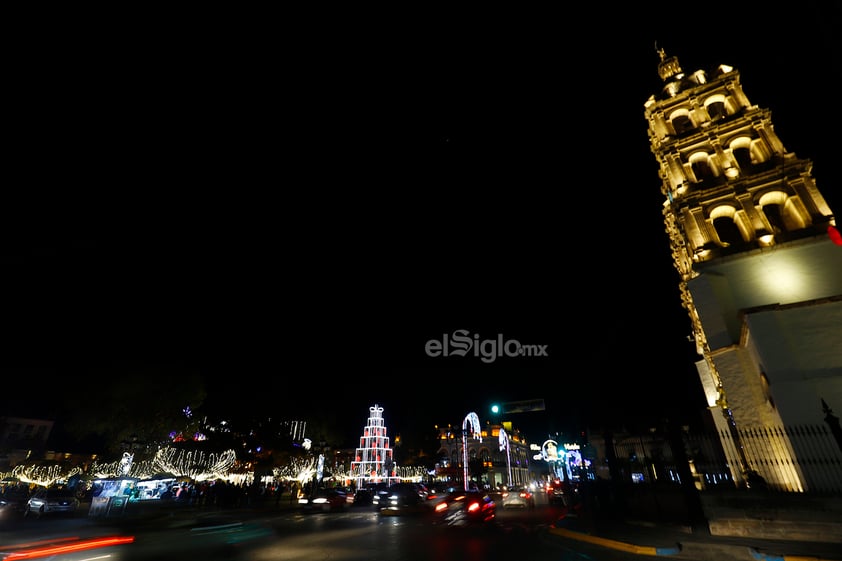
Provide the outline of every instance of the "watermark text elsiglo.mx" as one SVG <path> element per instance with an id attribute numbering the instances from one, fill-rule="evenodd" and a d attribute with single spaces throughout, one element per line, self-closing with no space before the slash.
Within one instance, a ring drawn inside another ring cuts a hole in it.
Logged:
<path id="1" fill-rule="evenodd" d="M 429 357 L 470 356 L 479 358 L 483 363 L 492 363 L 501 357 L 547 357 L 547 345 L 535 344 L 524 344 L 515 339 L 506 339 L 502 333 L 498 333 L 495 338 L 481 339 L 480 334 L 471 334 L 469 330 L 459 329 L 450 334 L 442 334 L 441 339 L 429 339 L 425 345 L 425 352 Z"/>

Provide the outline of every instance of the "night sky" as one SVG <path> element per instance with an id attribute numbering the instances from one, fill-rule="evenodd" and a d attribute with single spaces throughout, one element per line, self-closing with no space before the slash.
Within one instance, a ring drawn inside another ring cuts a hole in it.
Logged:
<path id="1" fill-rule="evenodd" d="M 206 372 L 210 410 L 308 414 L 343 419 L 352 447 L 373 404 L 382 404 L 390 434 L 408 433 L 437 424 L 458 424 L 473 410 L 486 422 L 490 403 L 544 398 L 547 411 L 511 416 L 533 438 L 610 423 L 647 425 L 663 418 L 696 423 L 704 406 L 663 222 L 658 167 L 650 150 L 642 104 L 661 88 L 655 44 L 678 57 L 686 73 L 727 63 L 739 70 L 750 102 L 771 109 L 776 131 L 787 149 L 814 161 L 813 175 L 831 208 L 840 212 L 838 142 L 827 141 L 842 71 L 838 10 L 831 3 L 807 2 L 773 15 L 767 2 L 743 2 L 707 26 L 695 19 L 666 28 L 667 18 L 651 2 L 605 18 L 597 5 L 591 14 L 433 11 L 383 14 L 376 20 L 359 13 L 313 19 L 290 15 L 273 24 L 258 14 L 148 17 L 146 24 L 62 28 L 33 23 L 30 44 L 12 82 L 20 117 L 7 190 L 19 193 L 1 209 L 7 230 L 1 253 L 6 282 L 3 410 L 36 416 L 66 391 L 83 407 L 101 382 L 84 378 L 85 369 L 126 362 L 181 365 Z M 456 332 L 546 346 L 547 357 L 429 357 L 426 343 Z M 34 373 L 56 373 L 58 383 L 33 387 Z M 138 381 L 178 392 L 178 378 Z"/>

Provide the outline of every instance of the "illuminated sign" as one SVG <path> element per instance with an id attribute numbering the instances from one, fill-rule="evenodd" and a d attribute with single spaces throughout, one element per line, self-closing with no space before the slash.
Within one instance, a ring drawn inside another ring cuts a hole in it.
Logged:
<path id="1" fill-rule="evenodd" d="M 551 439 L 548 439 L 543 443 L 541 451 L 541 459 L 542 459 L 548 462 L 564 461 L 564 451 L 560 457 L 557 442 Z"/>

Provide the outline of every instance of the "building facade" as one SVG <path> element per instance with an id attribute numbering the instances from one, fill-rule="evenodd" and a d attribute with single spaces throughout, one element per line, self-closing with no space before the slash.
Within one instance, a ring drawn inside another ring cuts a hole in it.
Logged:
<path id="1" fill-rule="evenodd" d="M 47 443 L 54 424 L 52 420 L 17 417 L 0 417 L 0 468 L 13 466 L 32 457 L 40 459 L 45 454 Z"/>
<path id="2" fill-rule="evenodd" d="M 810 452 L 796 447 L 787 432 L 798 426 L 822 426 L 828 408 L 842 409 L 842 243 L 833 214 L 812 176 L 812 162 L 787 151 L 775 132 L 769 110 L 750 103 L 742 88 L 739 71 L 724 64 L 709 72 L 684 73 L 677 58 L 661 51 L 658 72 L 664 84 L 661 93 L 651 96 L 643 106 L 652 151 L 659 165 L 664 218 L 674 264 L 679 274 L 682 303 L 690 316 L 697 352 L 702 358 L 696 364 L 712 417 L 737 483 L 759 474 L 770 486 L 787 491 L 805 491 L 811 489 Z M 764 431 L 763 446 L 746 447 L 741 436 L 746 431 Z"/>
<path id="3" fill-rule="evenodd" d="M 472 479 L 480 479 L 479 483 L 493 490 L 506 485 L 526 485 L 541 475 L 531 470 L 531 460 L 534 455 L 527 440 L 517 430 L 498 424 L 488 423 L 478 431 L 464 431 L 460 428 L 448 426 L 439 428 L 439 448 L 437 454 L 439 461 L 436 466 L 435 475 L 437 479 L 463 481 L 465 466 L 463 458 L 467 457 L 469 463 L 479 459 L 484 473 L 479 477 L 468 475 Z"/>

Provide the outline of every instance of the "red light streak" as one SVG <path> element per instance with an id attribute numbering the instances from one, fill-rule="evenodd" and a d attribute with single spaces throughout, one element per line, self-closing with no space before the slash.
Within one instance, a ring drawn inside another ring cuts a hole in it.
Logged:
<path id="1" fill-rule="evenodd" d="M 35 559 L 75 552 L 119 545 L 128 544 L 134 542 L 134 536 L 110 536 L 99 538 L 80 540 L 77 538 L 66 538 L 67 543 L 61 543 L 48 546 L 38 546 L 10 553 L 3 558 L 3 561 L 13 561 L 29 559 Z M 32 543 L 23 545 L 30 546 L 40 542 L 34 542 Z"/>

